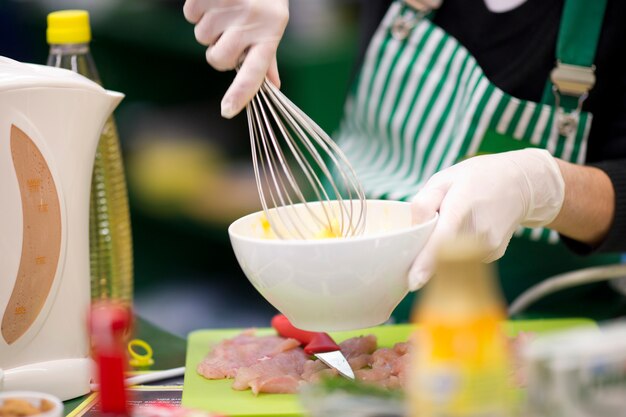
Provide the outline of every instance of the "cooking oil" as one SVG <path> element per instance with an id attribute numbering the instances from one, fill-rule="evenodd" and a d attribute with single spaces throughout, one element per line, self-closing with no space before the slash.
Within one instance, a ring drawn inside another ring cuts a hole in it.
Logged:
<path id="1" fill-rule="evenodd" d="M 90 202 L 90 249 L 91 289 L 92 299 L 114 299 L 128 302 L 132 301 L 132 276 L 133 272 L 132 255 L 132 239 L 130 231 L 130 221 L 125 178 L 118 136 L 114 119 L 110 117 L 105 124 L 100 139 L 95 158 L 92 179 L 92 188 Z"/>
<path id="2" fill-rule="evenodd" d="M 105 122 L 99 142 L 94 163 L 90 200 L 89 232 L 90 252 L 91 292 L 92 300 L 114 299 L 131 305 L 133 293 L 133 276 L 132 243 L 127 191 L 118 133 L 113 116 Z M 65 10 L 48 14 L 48 24 L 47 37 L 50 48 L 47 64 L 53 66 L 72 70 L 98 83 L 102 84 L 89 48 L 91 37 L 88 12 L 81 10 Z"/>

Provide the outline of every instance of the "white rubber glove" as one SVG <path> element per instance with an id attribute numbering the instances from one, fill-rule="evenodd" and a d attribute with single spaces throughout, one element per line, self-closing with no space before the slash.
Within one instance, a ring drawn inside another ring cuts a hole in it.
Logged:
<path id="1" fill-rule="evenodd" d="M 414 291 L 424 285 L 432 277 L 435 257 L 440 243 L 460 235 L 469 235 L 485 245 L 489 253 L 483 262 L 491 262 L 502 257 L 513 234 L 519 226 L 538 227 L 550 224 L 559 213 L 564 200 L 565 183 L 557 162 L 547 151 L 538 149 L 526 149 L 517 151 L 473 157 L 440 172 L 431 177 L 412 201 L 414 221 L 421 222 L 433 217 L 435 212 L 439 211 L 439 220 L 427 243 L 412 266 L 409 276 L 409 288 Z"/>
<path id="2" fill-rule="evenodd" d="M 280 87 L 276 58 L 276 51 L 285 29 L 289 17 L 288 0 L 186 0 L 183 10 L 186 19 L 195 25 L 195 36 L 199 43 L 208 47 L 206 53 L 206 58 L 209 64 L 219 71 L 234 70 L 245 53 L 245 58 L 233 82 L 222 99 L 221 112 L 223 117 L 232 118 L 242 110 L 258 91 L 266 75 L 273 84 Z"/>

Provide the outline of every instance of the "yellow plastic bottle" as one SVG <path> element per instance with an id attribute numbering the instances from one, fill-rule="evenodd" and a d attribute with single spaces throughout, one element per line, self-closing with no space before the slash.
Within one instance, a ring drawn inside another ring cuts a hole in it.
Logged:
<path id="1" fill-rule="evenodd" d="M 131 304 L 133 295 L 133 276 L 132 243 L 127 191 L 118 134 L 112 115 L 104 126 L 97 149 L 92 178 L 89 227 L 91 278 L 91 292 L 93 300 L 112 299 Z M 102 84 L 89 48 L 91 33 L 88 12 L 83 10 L 66 10 L 50 13 L 47 18 L 47 41 L 50 47 L 47 65 L 68 69 L 81 74 L 97 83 Z"/>
<path id="2" fill-rule="evenodd" d="M 505 308 L 491 266 L 483 263 L 484 253 L 473 240 L 460 239 L 444 245 L 438 256 L 436 274 L 424 289 L 421 299 L 414 312 L 413 321 L 419 325 L 413 338 L 414 350 L 409 393 L 411 416 L 418 417 L 509 417 L 512 413 L 507 342 L 501 328 L 505 315 Z"/>

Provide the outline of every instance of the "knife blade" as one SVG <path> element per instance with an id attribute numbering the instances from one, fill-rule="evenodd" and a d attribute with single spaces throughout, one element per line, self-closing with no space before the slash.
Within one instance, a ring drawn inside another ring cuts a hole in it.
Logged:
<path id="1" fill-rule="evenodd" d="M 341 352 L 339 347 L 327 333 L 319 332 L 312 332 L 299 329 L 292 325 L 286 316 L 279 314 L 274 316 L 271 322 L 272 326 L 280 336 L 294 339 L 300 342 L 303 346 L 305 353 L 309 355 L 313 355 L 329 367 L 337 370 L 339 374 L 349 379 L 355 379 L 354 373 L 347 360 Z"/>

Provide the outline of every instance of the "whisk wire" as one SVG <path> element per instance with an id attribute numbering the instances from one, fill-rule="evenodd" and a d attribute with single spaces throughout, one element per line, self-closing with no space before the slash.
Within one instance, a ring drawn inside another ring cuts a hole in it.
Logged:
<path id="1" fill-rule="evenodd" d="M 278 183 L 279 180 L 272 166 L 275 162 L 268 148 L 265 130 L 261 127 L 265 126 L 259 122 L 255 126 L 255 140 L 253 143 L 253 152 L 256 158 L 258 154 L 267 191 L 274 207 L 280 206 L 276 200 L 277 197 L 281 203 L 280 205 L 285 205 L 285 201 L 280 193 L 276 196 L 273 190 L 279 190 Z M 271 228 L 279 238 L 286 238 L 281 231 L 285 228 L 277 225 L 274 216 L 266 216 Z M 257 187 L 259 190 L 259 195 L 263 196 L 261 202 L 265 213 L 269 213 L 269 209 L 267 206 L 267 202 L 264 196 L 263 188 L 260 178 L 257 182 Z M 259 119 L 258 103 L 255 102 L 256 98 L 252 103 L 253 110 L 255 108 L 254 117 Z M 258 167 L 255 172 L 255 176 L 259 177 Z"/>
<path id="2" fill-rule="evenodd" d="M 328 201 L 329 198 L 323 186 L 315 174 L 314 170 L 309 165 L 305 163 L 306 158 L 300 149 L 294 145 L 296 142 L 287 128 L 281 120 L 276 111 L 270 102 L 263 89 L 260 93 L 265 99 L 267 106 L 273 117 L 280 131 L 285 142 L 289 148 L 308 181 L 312 189 L 319 201 L 324 201 L 318 190 L 319 187 Z M 296 182 L 295 177 L 286 162 L 284 167 L 289 173 L 289 178 L 295 192 L 311 216 L 319 223 L 323 222 L 311 208 L 307 203 L 306 199 Z M 275 143 L 278 152 L 282 152 L 277 139 Z M 326 210 L 324 209 L 329 224 L 331 219 Z M 318 188 L 314 186 L 313 182 L 317 180 Z"/>
<path id="3" fill-rule="evenodd" d="M 276 114 L 272 107 L 271 110 L 277 121 L 285 142 L 291 151 L 298 164 L 302 169 L 312 189 L 321 205 L 328 224 L 333 221 L 326 204 L 330 198 L 325 188 L 316 174 L 314 170 L 307 161 L 306 157 L 297 144 L 305 146 L 310 154 L 318 165 L 325 167 L 323 160 L 315 148 L 311 145 L 309 141 L 300 141 L 299 143 L 295 141 L 289 131 Z M 280 101 L 276 101 L 276 106 L 281 114 L 287 121 L 290 128 L 303 137 L 307 137 L 301 126 L 295 123 L 291 114 L 284 107 Z M 307 210 L 319 223 L 323 222 L 311 208 L 306 204 L 306 199 L 301 198 Z M 329 178 L 330 172 L 326 168 L 325 174 Z M 344 224 L 342 216 L 341 223 Z M 321 193 L 325 197 L 323 199 Z"/>
<path id="4" fill-rule="evenodd" d="M 286 164 L 282 161 L 278 164 L 272 150 L 271 144 L 275 144 L 276 139 L 272 130 L 260 122 L 259 118 L 262 116 L 266 117 L 259 98 L 256 96 L 253 102 L 253 106 L 258 124 L 257 129 L 257 148 L 260 156 L 265 155 L 265 158 L 261 157 L 262 170 L 268 192 L 272 201 L 274 207 L 292 207 L 293 203 L 284 183 L 279 171 L 273 168 L 275 166 L 282 166 L 284 170 Z M 283 234 L 282 230 L 295 230 L 300 238 L 303 239 L 307 236 L 300 229 L 298 221 L 294 220 L 289 212 L 286 213 L 287 221 L 279 216 L 272 215 L 265 203 L 264 208 L 268 222 L 275 234 L 280 238 L 287 238 Z M 278 227 L 276 219 L 280 221 L 284 227 Z M 280 206 L 276 201 L 276 197 L 280 202 Z M 299 224 L 304 224 L 301 218 Z M 267 161 L 267 168 L 264 162 Z"/>
<path id="5" fill-rule="evenodd" d="M 276 105 L 286 110 L 287 106 L 280 101 L 282 100 L 287 103 L 292 110 L 299 124 L 290 119 L 291 124 L 297 126 L 304 126 L 308 128 L 310 137 L 324 150 L 338 168 L 337 173 L 341 176 L 344 187 L 348 194 L 348 198 L 350 205 L 350 212 L 353 211 L 353 189 L 356 193 L 358 198 L 362 203 L 366 198 L 357 179 L 357 175 L 345 156 L 336 144 L 308 115 L 302 111 L 288 98 L 283 94 L 272 83 L 267 83 L 267 88 L 276 96 Z M 340 193 L 332 180 L 332 175 L 319 155 L 315 147 L 311 147 L 310 152 L 318 157 L 316 161 L 328 179 L 339 201 L 343 200 Z M 351 227 L 357 226 L 359 229 L 353 232 L 357 234 L 362 233 L 365 223 L 365 212 L 366 208 L 359 212 L 359 217 L 356 222 L 349 222 Z M 347 210 L 343 204 L 339 204 L 340 207 Z M 344 169 L 347 169 L 350 175 L 347 175 Z M 310 145 L 306 140 L 304 145 Z"/>
<path id="6" fill-rule="evenodd" d="M 267 157 L 271 159 L 275 166 L 278 166 L 275 159 L 277 158 L 283 171 L 283 173 L 294 194 L 298 197 L 301 202 L 306 200 L 297 183 L 286 158 L 279 143 L 279 139 L 273 130 L 268 128 L 268 123 L 265 139 L 269 137 L 270 141 L 264 140 L 264 147 L 275 152 L 267 152 Z M 316 233 L 307 226 L 307 222 L 300 216 L 299 211 L 294 209 L 294 203 L 291 198 L 291 194 L 282 179 L 282 175 L 277 175 L 281 186 L 275 188 L 282 203 L 282 199 L 283 193 L 289 204 L 283 204 L 280 209 L 289 217 L 290 223 L 298 233 L 300 237 L 304 239 L 308 234 L 301 232 L 297 221 L 293 221 L 291 213 L 297 217 L 299 224 L 305 226 L 309 235 Z M 268 120 L 265 108 L 259 105 L 260 112 L 265 120 Z M 275 117 L 274 110 L 267 102 L 267 108 Z M 284 127 L 280 125 L 280 119 L 276 118 L 274 120 L 279 125 L 279 129 L 284 130 Z M 267 98 L 261 92 L 261 96 L 267 101 Z"/>
<path id="7" fill-rule="evenodd" d="M 343 237 L 356 236 L 363 233 L 365 226 L 366 210 L 365 195 L 354 170 L 341 150 L 323 130 L 272 84 L 265 80 L 260 90 L 246 108 L 256 185 L 267 220 L 274 233 L 281 239 L 292 238 L 304 239 L 316 236 L 321 231 L 327 230 L 333 235 L 338 231 Z M 295 175 L 283 150 L 286 145 L 303 177 Z M 301 185 L 317 199 L 318 203 L 315 207 L 309 203 Z M 341 183 L 345 198 L 337 185 L 334 174 Z M 334 165 L 332 170 L 328 163 Z M 309 217 L 303 218 L 303 213 Z"/>

